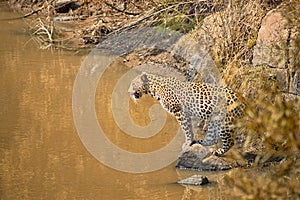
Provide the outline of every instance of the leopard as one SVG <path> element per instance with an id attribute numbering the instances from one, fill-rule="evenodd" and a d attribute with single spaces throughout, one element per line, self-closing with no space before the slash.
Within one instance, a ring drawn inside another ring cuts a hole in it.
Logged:
<path id="1" fill-rule="evenodd" d="M 144 95 L 149 95 L 160 103 L 164 110 L 165 110 L 176 118 L 185 136 L 185 141 L 181 148 L 184 149 L 195 144 L 200 144 L 204 146 L 211 146 L 216 145 L 219 140 L 221 141 L 220 147 L 210 153 L 214 155 L 221 156 L 227 152 L 234 144 L 234 122 L 243 116 L 245 111 L 246 105 L 241 98 L 231 89 L 227 87 L 210 83 L 200 82 L 183 81 L 173 77 L 169 77 L 143 72 L 132 80 L 128 90 L 129 94 L 134 101 L 138 100 Z M 207 120 L 207 129 L 205 139 L 195 140 L 192 126 L 192 117 L 202 120 Z"/>

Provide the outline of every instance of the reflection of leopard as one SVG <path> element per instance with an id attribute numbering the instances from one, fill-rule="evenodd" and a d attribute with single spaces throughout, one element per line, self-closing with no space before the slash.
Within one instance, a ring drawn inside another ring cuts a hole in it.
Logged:
<path id="1" fill-rule="evenodd" d="M 214 153 L 216 155 L 221 155 L 228 151 L 234 144 L 233 135 L 233 126 L 232 126 L 234 119 L 242 117 L 245 104 L 241 103 L 235 93 L 231 90 L 225 87 L 205 83 L 187 82 L 183 82 L 174 78 L 170 78 L 144 73 L 136 77 L 132 82 L 128 91 L 134 99 L 139 99 L 144 94 L 148 94 L 159 101 L 163 108 L 173 115 L 175 116 L 186 136 L 186 141 L 183 146 L 184 148 L 193 144 L 198 143 L 207 146 L 216 145 L 218 136 L 222 142 L 222 147 L 218 148 Z M 209 120 L 207 134 L 205 140 L 194 140 L 194 136 L 192 131 L 191 116 L 194 116 L 203 120 Z"/>

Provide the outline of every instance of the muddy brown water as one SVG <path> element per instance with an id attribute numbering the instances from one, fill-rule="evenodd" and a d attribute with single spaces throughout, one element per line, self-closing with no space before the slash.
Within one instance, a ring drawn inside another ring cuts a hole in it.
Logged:
<path id="1" fill-rule="evenodd" d="M 72 51 L 55 50 L 41 50 L 31 39 L 25 31 L 26 23 L 22 20 L 2 20 L 20 16 L 7 8 L 5 4 L 1 2 L 0 11 L 0 85 L 0 150 L 1 156 L 0 169 L 1 199 L 153 199 L 231 199 L 232 189 L 227 187 L 222 180 L 224 173 L 208 172 L 204 173 L 185 171 L 175 169 L 175 162 L 159 170 L 139 174 L 125 172 L 106 166 L 94 157 L 84 146 L 78 134 L 74 123 L 72 111 L 72 96 L 74 81 L 86 54 Z M 107 121 L 102 121 L 105 130 L 113 130 L 106 135 L 113 143 L 128 151 L 139 152 L 153 151 L 167 144 L 175 135 L 164 133 L 149 139 L 141 139 L 133 138 L 123 133 L 115 127 L 110 111 L 104 111 L 107 116 Z M 204 187 L 187 187 L 176 184 L 177 181 L 195 174 L 205 174 L 213 183 Z M 96 109 L 98 114 L 107 107 L 102 103 L 108 101 L 102 98 L 111 95 L 104 92 L 111 92 L 109 81 L 112 77 L 106 77 L 101 86 L 108 89 L 97 89 L 96 102 Z M 145 109 L 151 100 L 145 100 L 143 105 L 131 105 L 130 113 L 142 126 L 149 123 L 149 117 L 142 117 Z M 117 70 L 110 76 L 118 76 L 123 70 Z M 170 119 L 172 127 L 178 128 L 174 119 Z"/>

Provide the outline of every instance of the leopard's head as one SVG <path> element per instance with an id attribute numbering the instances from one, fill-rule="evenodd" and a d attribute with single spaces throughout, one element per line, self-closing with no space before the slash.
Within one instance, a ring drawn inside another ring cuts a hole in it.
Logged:
<path id="1" fill-rule="evenodd" d="M 143 96 L 143 94 L 148 94 L 149 92 L 149 81 L 145 72 L 142 73 L 142 74 L 138 76 L 134 79 L 132 81 L 128 90 L 128 92 L 133 99 L 136 100 L 137 100 Z"/>

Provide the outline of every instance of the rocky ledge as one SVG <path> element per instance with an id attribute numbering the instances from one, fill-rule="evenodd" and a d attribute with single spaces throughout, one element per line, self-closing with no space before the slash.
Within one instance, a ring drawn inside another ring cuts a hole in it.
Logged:
<path id="1" fill-rule="evenodd" d="M 208 148 L 203 146 L 199 144 L 196 144 L 182 151 L 179 156 L 177 162 L 176 167 L 180 169 L 187 169 L 201 171 L 225 170 L 231 169 L 233 167 L 232 163 L 229 162 L 220 157 L 211 154 L 211 153 Z"/>

